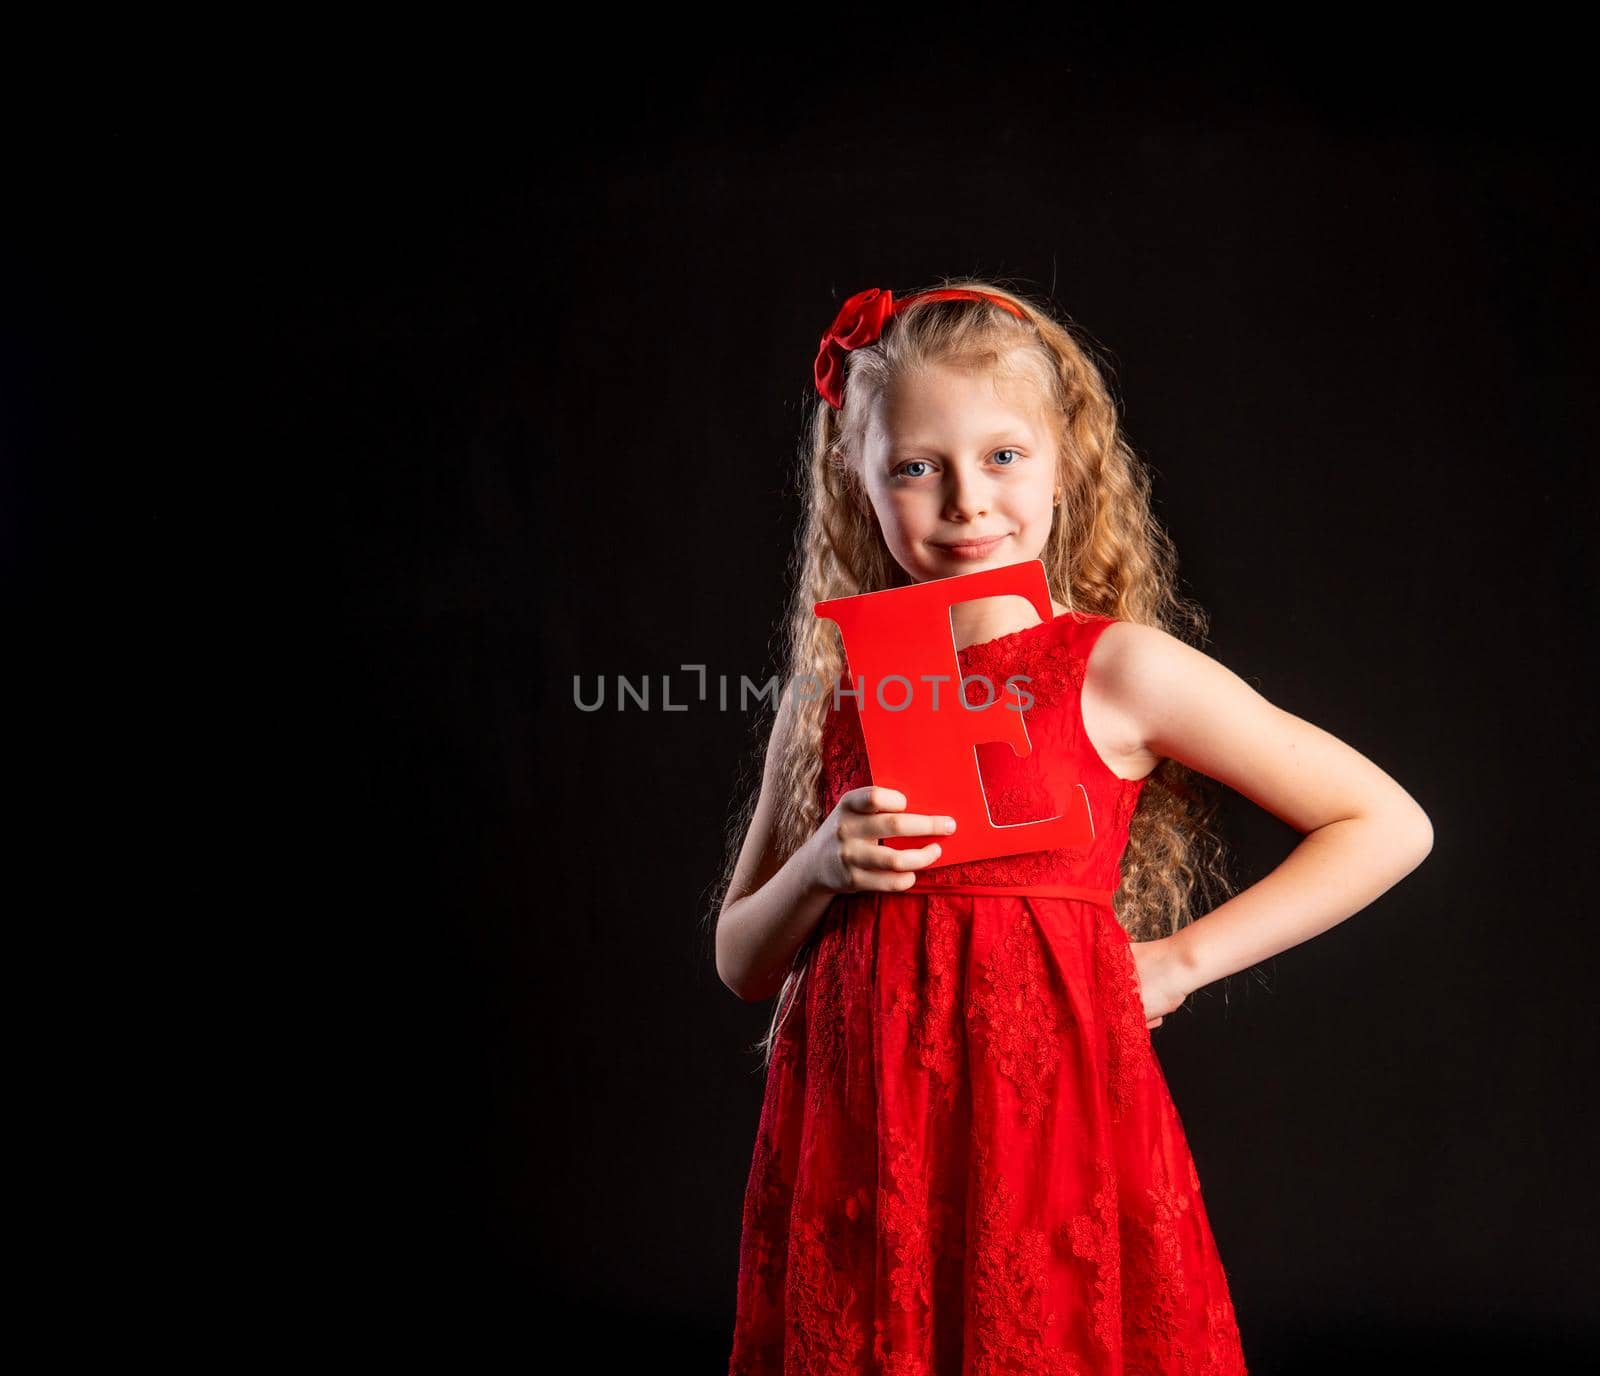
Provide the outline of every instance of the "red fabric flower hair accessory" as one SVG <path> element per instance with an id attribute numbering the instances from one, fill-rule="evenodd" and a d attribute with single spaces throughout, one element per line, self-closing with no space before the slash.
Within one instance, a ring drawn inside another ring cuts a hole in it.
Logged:
<path id="1" fill-rule="evenodd" d="M 892 317 L 912 301 L 920 299 L 987 299 L 1022 320 L 1026 315 L 1012 302 L 991 294 L 963 288 L 938 289 L 914 294 L 895 303 L 890 289 L 870 288 L 854 295 L 844 302 L 832 324 L 822 337 L 814 367 L 816 386 L 821 395 L 836 411 L 843 405 L 844 355 L 849 351 L 875 342 Z"/>

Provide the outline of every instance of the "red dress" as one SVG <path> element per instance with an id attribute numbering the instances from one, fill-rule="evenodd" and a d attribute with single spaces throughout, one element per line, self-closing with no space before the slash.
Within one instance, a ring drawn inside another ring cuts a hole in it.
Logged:
<path id="1" fill-rule="evenodd" d="M 1083 733 L 1079 698 L 1089 652 L 1111 618 L 1070 613 L 959 652 L 964 674 L 985 676 L 1000 694 L 1009 675 L 1028 674 L 1030 755 L 1018 758 L 1003 742 L 979 746 L 979 765 L 995 822 L 1016 823 L 1054 815 L 1063 790 L 1084 786 L 1097 834 L 1091 844 L 923 870 L 910 892 L 838 894 L 823 916 L 809 966 L 774 1048 L 746 1191 L 730 1376 L 879 1373 L 883 1376 L 1134 1376 L 1242 1376 L 1246 1369 L 1227 1282 L 1202 1201 L 1197 1171 L 1145 1023 L 1134 958 L 1110 903 L 1142 783 L 1113 775 Z M 823 732 L 823 815 L 847 792 L 870 782 L 853 698 L 841 697 Z M 971 682 L 967 698 L 981 705 L 991 690 Z"/>

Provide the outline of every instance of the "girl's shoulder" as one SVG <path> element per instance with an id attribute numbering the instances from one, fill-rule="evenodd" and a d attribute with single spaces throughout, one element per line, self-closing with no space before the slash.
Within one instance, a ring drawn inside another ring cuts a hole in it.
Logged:
<path id="1" fill-rule="evenodd" d="M 1095 614 L 1082 615 L 1077 637 L 1086 664 L 1086 676 L 1104 692 L 1114 693 L 1119 689 L 1171 680 L 1173 675 L 1181 675 L 1186 667 L 1193 669 L 1194 656 L 1202 653 L 1159 627 Z"/>
<path id="2" fill-rule="evenodd" d="M 1221 661 L 1159 627 L 1130 621 L 1101 619 L 1106 623 L 1093 630 L 1094 640 L 1086 657 L 1083 697 L 1085 716 L 1098 718 L 1107 739 L 1122 739 L 1127 753 L 1148 754 L 1158 739 L 1172 739 L 1175 735 L 1220 737 L 1237 722 L 1252 719 L 1265 702 L 1257 692 Z"/>

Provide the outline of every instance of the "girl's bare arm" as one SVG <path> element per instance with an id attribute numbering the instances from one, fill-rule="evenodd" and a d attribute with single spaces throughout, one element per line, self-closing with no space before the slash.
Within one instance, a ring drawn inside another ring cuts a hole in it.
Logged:
<path id="1" fill-rule="evenodd" d="M 1324 730 L 1275 706 L 1221 663 L 1157 628 L 1123 621 L 1105 630 L 1091 655 L 1083 691 L 1105 704 L 1103 716 L 1118 723 L 1129 755 L 1140 749 L 1175 759 L 1227 784 L 1303 834 L 1303 840 L 1273 872 L 1164 941 L 1189 990 L 1247 968 L 1320 934 L 1367 906 L 1419 865 L 1432 849 L 1432 824 L 1424 811 L 1399 783 L 1359 752 Z"/>
<path id="2" fill-rule="evenodd" d="M 927 835 L 950 830 L 941 824 L 949 820 L 904 813 L 905 796 L 891 789 L 870 787 L 849 791 L 811 837 L 787 858 L 776 847 L 777 763 L 788 732 L 794 728 L 793 693 L 782 694 L 766 753 L 760 795 L 717 922 L 714 945 L 717 971 L 724 984 L 744 1001 L 755 1002 L 773 996 L 780 988 L 795 954 L 839 892 L 866 890 L 903 891 L 915 882 L 915 871 L 936 861 L 938 844 L 904 850 L 877 845 L 877 837 L 888 835 Z"/>

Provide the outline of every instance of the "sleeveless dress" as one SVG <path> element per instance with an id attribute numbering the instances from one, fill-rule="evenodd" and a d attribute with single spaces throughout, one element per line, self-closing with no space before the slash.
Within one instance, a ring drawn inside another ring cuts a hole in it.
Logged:
<path id="1" fill-rule="evenodd" d="M 1146 1026 L 1129 939 L 1111 908 L 1130 823 L 1144 785 L 1112 774 L 1083 732 L 1079 700 L 1090 650 L 1112 618 L 1070 613 L 958 652 L 967 684 L 967 700 L 979 706 L 1020 673 L 1035 703 L 1024 713 L 1033 752 L 1019 758 L 1001 741 L 978 747 L 980 774 L 997 824 L 1052 817 L 1067 789 L 1084 786 L 1096 833 L 1090 844 L 921 870 L 911 891 L 839 893 L 827 909 L 770 1062 L 745 1196 L 730 1376 L 879 1373 L 883 1376 L 1134 1376 L 1243 1376 L 1246 1370 L 1229 1289 L 1202 1200 L 1195 1164 Z M 870 783 L 854 698 L 840 696 L 825 723 L 820 799 L 826 816 L 845 792 Z"/>

